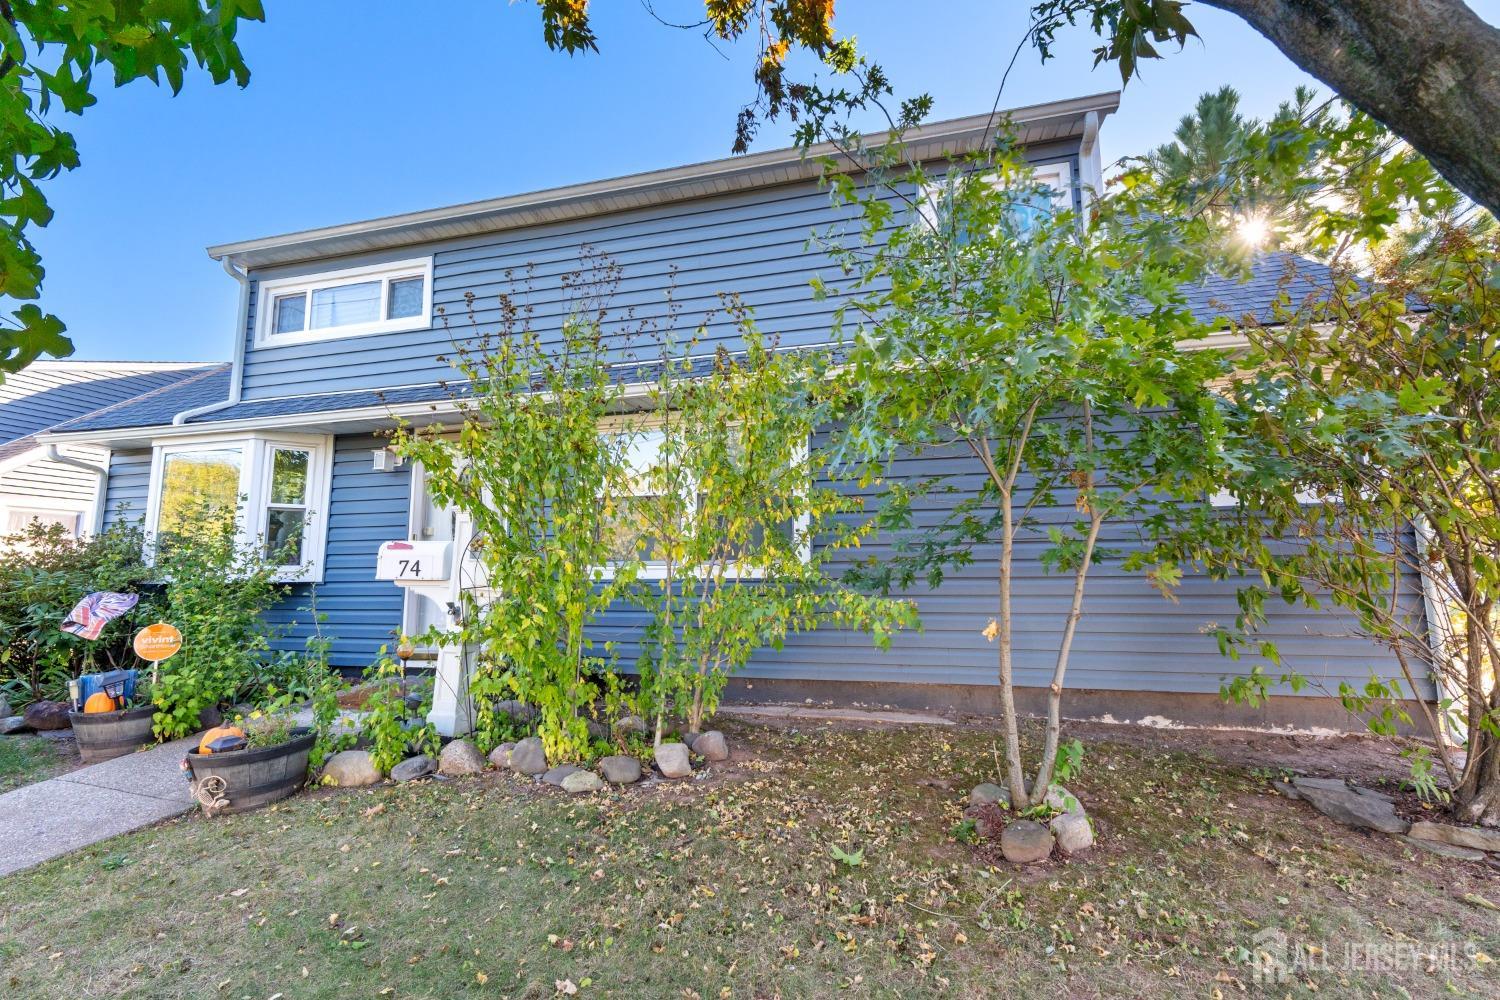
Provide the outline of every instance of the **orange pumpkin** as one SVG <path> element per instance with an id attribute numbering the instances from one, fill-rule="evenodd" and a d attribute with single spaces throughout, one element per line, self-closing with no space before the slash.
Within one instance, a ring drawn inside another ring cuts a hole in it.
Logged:
<path id="1" fill-rule="evenodd" d="M 85 714 L 94 714 L 114 712 L 118 709 L 115 700 L 109 695 L 101 690 L 90 695 L 86 701 L 83 710 Z"/>
<path id="2" fill-rule="evenodd" d="M 241 728 L 234 726 L 220 726 L 211 729 L 204 733 L 200 741 L 199 753 L 207 755 L 213 752 L 210 746 L 212 742 L 223 737 L 232 736 L 244 738 L 245 734 Z"/>

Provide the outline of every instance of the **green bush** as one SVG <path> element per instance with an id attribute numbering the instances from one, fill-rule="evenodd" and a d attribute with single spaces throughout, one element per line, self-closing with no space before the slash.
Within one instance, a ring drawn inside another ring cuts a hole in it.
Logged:
<path id="1" fill-rule="evenodd" d="M 197 528 L 157 540 L 157 555 L 153 575 L 165 583 L 160 606 L 161 618 L 180 629 L 184 640 L 180 651 L 151 670 L 155 733 L 162 739 L 176 739 L 198 730 L 202 710 L 224 707 L 251 687 L 270 656 L 270 641 L 277 634 L 264 623 L 264 613 L 284 596 L 287 588 L 276 581 L 277 568 L 265 559 L 260 547 L 245 544 L 236 537 L 232 521 L 204 516 L 192 521 Z"/>
<path id="2" fill-rule="evenodd" d="M 130 643 L 135 622 L 149 620 L 154 612 L 151 600 L 144 598 L 134 611 L 106 625 L 99 639 L 90 641 L 59 630 L 60 624 L 79 599 L 94 591 L 133 592 L 150 571 L 141 560 L 141 531 L 133 526 L 117 525 L 85 541 L 68 537 L 60 526 L 33 524 L 21 533 L 0 539 L 0 546 L 10 553 L 0 564 L 0 688 L 17 707 L 41 699 L 65 699 L 69 680 L 82 673 L 135 665 Z"/>

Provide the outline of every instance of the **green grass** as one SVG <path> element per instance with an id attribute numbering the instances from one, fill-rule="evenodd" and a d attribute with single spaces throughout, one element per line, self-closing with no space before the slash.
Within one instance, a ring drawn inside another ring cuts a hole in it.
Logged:
<path id="1" fill-rule="evenodd" d="M 1021 870 L 950 837 L 968 787 L 994 775 L 993 736 L 980 730 L 789 730 L 731 725 L 731 741 L 751 758 L 705 779 L 577 799 L 505 775 L 301 796 L 272 810 L 209 821 L 195 816 L 105 843 L 0 882 L 0 995 L 35 997 L 416 998 L 551 997 L 573 986 L 581 997 L 1040 996 L 1256 996 L 1245 951 L 1258 928 L 1277 925 L 1298 941 L 1465 944 L 1500 957 L 1496 914 L 1463 901 L 1465 892 L 1500 901 L 1484 868 L 1413 855 L 1395 840 L 1345 831 L 1271 792 L 1263 779 L 1197 757 L 1100 742 L 1090 744 L 1083 774 L 1070 786 L 1096 817 L 1102 842 L 1089 857 Z M 1495 966 L 1469 957 L 1431 973 L 1315 971 L 1282 985 L 1276 996 L 1496 996 Z M 861 863 L 837 861 L 834 847 Z"/>
<path id="2" fill-rule="evenodd" d="M 0 793 L 47 778 L 70 768 L 74 762 L 68 753 L 46 738 L 30 735 L 0 736 Z"/>

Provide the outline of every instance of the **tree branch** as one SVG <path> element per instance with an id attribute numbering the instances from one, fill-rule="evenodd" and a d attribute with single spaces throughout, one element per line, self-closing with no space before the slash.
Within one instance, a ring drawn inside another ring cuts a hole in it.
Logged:
<path id="1" fill-rule="evenodd" d="M 1446 179 L 1493 212 L 1500 212 L 1500 152 L 1495 137 L 1495 124 L 1500 121 L 1500 30 L 1484 21 L 1461 0 L 1203 0 L 1208 4 L 1239 16 L 1276 45 L 1293 62 L 1410 142 Z"/>

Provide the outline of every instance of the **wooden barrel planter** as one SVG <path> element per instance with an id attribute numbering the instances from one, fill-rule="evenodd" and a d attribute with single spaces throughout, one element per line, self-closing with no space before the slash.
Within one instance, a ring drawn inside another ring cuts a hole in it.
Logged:
<path id="1" fill-rule="evenodd" d="M 316 734 L 311 728 L 299 727 L 290 741 L 273 747 L 203 754 L 195 747 L 189 750 L 186 761 L 191 773 L 194 794 L 207 815 L 249 811 L 289 797 L 305 785 L 310 752 L 316 741 Z"/>
<path id="2" fill-rule="evenodd" d="M 70 712 L 69 715 L 82 762 L 93 763 L 109 760 L 135 751 L 144 745 L 155 743 L 152 722 L 155 711 L 154 707 L 148 706 L 103 713 Z"/>

